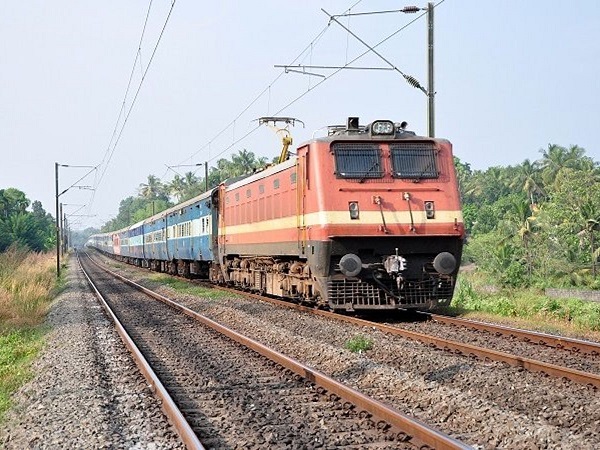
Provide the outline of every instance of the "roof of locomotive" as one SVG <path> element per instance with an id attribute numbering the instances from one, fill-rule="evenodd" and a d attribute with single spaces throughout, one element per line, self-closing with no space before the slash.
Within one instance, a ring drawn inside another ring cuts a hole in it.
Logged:
<path id="1" fill-rule="evenodd" d="M 430 140 L 449 142 L 445 138 L 435 138 L 417 135 L 414 131 L 407 130 L 401 127 L 399 123 L 394 123 L 394 134 L 386 135 L 375 135 L 371 133 L 371 124 L 350 128 L 345 125 L 335 125 L 327 127 L 328 135 L 320 137 L 315 137 L 308 141 L 304 142 L 301 146 L 307 145 L 312 142 L 326 142 L 330 143 L 336 141 L 341 141 L 345 140 L 350 141 L 371 141 L 375 140 L 380 141 L 407 140 L 419 141 L 424 140 L 432 141 Z"/>

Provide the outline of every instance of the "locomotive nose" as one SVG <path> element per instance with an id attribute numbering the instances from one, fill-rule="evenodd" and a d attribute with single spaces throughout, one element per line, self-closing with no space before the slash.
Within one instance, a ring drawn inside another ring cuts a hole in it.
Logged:
<path id="1" fill-rule="evenodd" d="M 360 258 L 355 254 L 349 253 L 342 257 L 339 263 L 340 271 L 346 276 L 350 277 L 354 277 L 358 275 L 362 269 L 362 262 Z"/>
<path id="2" fill-rule="evenodd" d="M 452 273 L 455 269 L 457 263 L 455 257 L 451 253 L 447 252 L 441 252 L 434 258 L 433 265 L 436 271 L 441 274 L 448 274 Z"/>

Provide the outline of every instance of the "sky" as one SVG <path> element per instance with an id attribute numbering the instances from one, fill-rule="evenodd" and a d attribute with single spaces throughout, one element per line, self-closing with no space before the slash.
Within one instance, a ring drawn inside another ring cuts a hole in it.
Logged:
<path id="1" fill-rule="evenodd" d="M 30 200 L 38 200 L 54 215 L 55 189 L 55 164 L 98 167 L 95 171 L 77 167 L 59 167 L 59 198 L 74 228 L 99 227 L 117 214 L 120 200 L 135 194 L 150 173 L 169 183 L 174 175 L 192 170 L 202 177 L 204 169 L 185 165 L 215 162 L 245 149 L 270 159 L 280 153 L 281 142 L 273 131 L 255 121 L 260 117 L 277 115 L 298 118 L 305 124 L 290 129 L 296 145 L 323 133 L 327 125 L 344 124 L 348 116 L 358 116 L 363 125 L 377 119 L 406 120 L 417 134 L 427 134 L 427 97 L 393 70 L 356 70 L 304 69 L 322 76 L 286 72 L 275 65 L 345 66 L 368 49 L 325 13 L 335 14 L 395 10 L 411 5 L 423 7 L 427 4 L 392 0 L 221 1 L 161 0 L 52 0 L 0 1 L 0 189 L 12 187 L 22 190 Z M 537 160 L 548 144 L 579 145 L 596 161 L 600 160 L 600 146 L 596 139 L 600 116 L 600 2 L 593 0 L 556 1 L 552 0 L 444 0 L 435 7 L 435 135 L 452 141 L 455 155 L 475 169 L 520 164 L 524 159 Z M 343 17 L 337 19 L 371 47 L 396 32 L 376 50 L 404 74 L 411 75 L 427 87 L 427 20 L 419 14 L 392 13 Z M 351 64 L 362 67 L 391 67 L 371 52 Z"/>

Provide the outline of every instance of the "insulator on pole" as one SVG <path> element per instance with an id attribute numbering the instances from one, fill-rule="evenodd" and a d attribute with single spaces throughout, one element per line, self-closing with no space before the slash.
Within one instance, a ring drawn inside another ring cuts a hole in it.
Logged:
<path id="1" fill-rule="evenodd" d="M 414 87 L 419 89 L 423 89 L 418 80 L 412 76 L 410 75 L 404 75 L 404 77 L 409 84 Z"/>
<path id="2" fill-rule="evenodd" d="M 419 7 L 415 6 L 407 6 L 400 10 L 404 13 L 417 13 L 420 9 Z"/>

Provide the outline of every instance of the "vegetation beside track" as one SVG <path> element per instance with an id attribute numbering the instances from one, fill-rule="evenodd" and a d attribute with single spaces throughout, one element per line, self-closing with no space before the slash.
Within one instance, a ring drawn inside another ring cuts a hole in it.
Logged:
<path id="1" fill-rule="evenodd" d="M 361 353 L 371 349 L 373 345 L 373 341 L 369 338 L 362 335 L 355 335 L 345 343 L 344 347 L 350 351 L 354 353 Z"/>
<path id="2" fill-rule="evenodd" d="M 491 289 L 484 284 L 486 277 L 476 273 L 460 274 L 459 281 L 451 307 L 448 312 L 467 318 L 486 320 L 509 323 L 513 325 L 550 332 L 581 336 L 600 341 L 600 303 L 586 301 L 575 299 L 556 299 L 545 296 L 542 290 L 530 288 L 513 288 Z"/>
<path id="3" fill-rule="evenodd" d="M 11 404 L 10 396 L 32 376 L 30 368 L 32 362 L 43 346 L 46 331 L 42 324 L 51 303 L 62 283 L 57 283 L 54 256 L 49 254 L 37 254 L 11 247 L 8 251 L 0 254 L 0 423 Z"/>
<path id="4" fill-rule="evenodd" d="M 186 280 L 175 278 L 169 275 L 155 273 L 150 275 L 149 279 L 155 282 L 158 282 L 171 288 L 180 293 L 192 295 L 211 299 L 228 298 L 232 297 L 233 294 L 213 288 L 209 286 L 193 284 Z"/>

